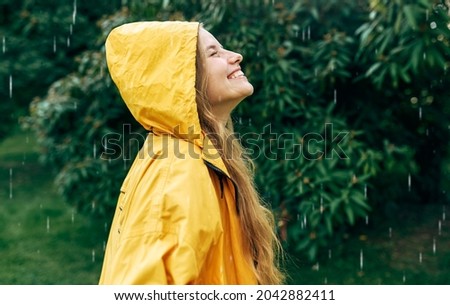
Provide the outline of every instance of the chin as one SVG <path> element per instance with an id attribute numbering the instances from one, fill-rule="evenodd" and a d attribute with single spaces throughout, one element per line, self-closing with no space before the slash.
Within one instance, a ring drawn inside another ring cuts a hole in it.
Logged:
<path id="1" fill-rule="evenodd" d="M 249 82 L 247 87 L 249 88 L 246 88 L 246 93 L 245 97 L 251 96 L 254 92 L 254 88 L 253 87 Z"/>

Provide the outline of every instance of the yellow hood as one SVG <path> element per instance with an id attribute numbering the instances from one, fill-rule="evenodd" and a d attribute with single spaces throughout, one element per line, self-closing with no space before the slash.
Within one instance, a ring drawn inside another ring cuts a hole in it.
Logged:
<path id="1" fill-rule="evenodd" d="M 112 78 L 118 88 L 123 99 L 136 120 L 147 130 L 153 129 L 192 141 L 202 135 L 196 105 L 195 79 L 196 75 L 195 63 L 199 22 L 151 22 L 147 21 L 126 24 L 113 29 L 110 33 L 105 43 L 107 64 Z M 201 147 L 201 142 L 196 141 Z"/>

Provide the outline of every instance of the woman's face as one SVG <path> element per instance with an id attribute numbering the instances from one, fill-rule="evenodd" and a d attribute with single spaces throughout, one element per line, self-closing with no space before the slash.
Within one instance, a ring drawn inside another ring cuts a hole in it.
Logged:
<path id="1" fill-rule="evenodd" d="M 205 57 L 204 64 L 204 72 L 207 76 L 207 96 L 213 108 L 220 111 L 230 113 L 235 106 L 246 97 L 253 93 L 253 87 L 248 81 L 241 69 L 240 64 L 243 58 L 240 54 L 224 49 L 214 36 L 204 29 L 200 27 L 199 34 L 199 46 L 204 53 Z M 223 113 L 224 116 L 228 115 Z"/>

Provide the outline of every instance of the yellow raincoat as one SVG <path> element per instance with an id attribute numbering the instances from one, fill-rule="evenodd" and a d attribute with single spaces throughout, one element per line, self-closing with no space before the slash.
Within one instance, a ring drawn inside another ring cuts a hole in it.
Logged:
<path id="1" fill-rule="evenodd" d="M 236 191 L 222 160 L 210 141 L 201 130 L 196 106 L 195 77 L 195 63 L 199 23 L 194 22 L 138 22 L 122 25 L 112 30 L 106 41 L 106 54 L 109 71 L 124 101 L 135 118 L 149 133 L 145 142 L 122 185 L 106 249 L 100 280 L 100 284 L 257 284 L 252 259 L 243 253 L 241 229 L 236 204 Z"/>

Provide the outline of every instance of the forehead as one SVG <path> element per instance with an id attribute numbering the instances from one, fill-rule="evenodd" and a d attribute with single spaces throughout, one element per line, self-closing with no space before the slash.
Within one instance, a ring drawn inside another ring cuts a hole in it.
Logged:
<path id="1" fill-rule="evenodd" d="M 198 37 L 200 45 L 201 45 L 204 50 L 211 46 L 216 46 L 220 45 L 220 44 L 214 36 L 206 30 L 202 28 L 200 28 Z"/>

